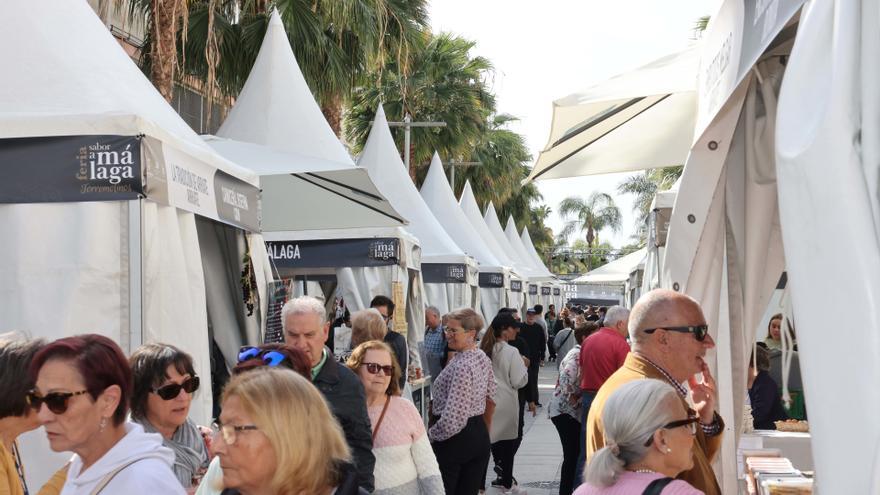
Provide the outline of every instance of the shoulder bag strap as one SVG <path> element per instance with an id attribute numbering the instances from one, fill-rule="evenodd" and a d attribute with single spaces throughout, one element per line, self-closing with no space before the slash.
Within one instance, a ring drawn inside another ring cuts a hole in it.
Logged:
<path id="1" fill-rule="evenodd" d="M 97 495 L 101 493 L 111 481 L 115 478 L 117 474 L 125 469 L 131 465 L 143 459 L 144 458 L 140 458 L 131 461 L 117 468 L 111 472 L 106 475 L 95 488 L 95 489 L 90 492 L 90 495 Z"/>
<path id="2" fill-rule="evenodd" d="M 391 400 L 391 396 L 386 396 L 386 401 L 384 405 L 380 416 L 377 422 L 376 426 L 373 430 L 372 435 L 372 439 L 374 442 L 380 428 L 388 408 Z"/>
<path id="3" fill-rule="evenodd" d="M 559 348 L 561 348 L 569 339 L 572 335 L 573 333 L 573 329 L 570 329 L 569 333 L 564 340 L 560 343 Z"/>
<path id="4" fill-rule="evenodd" d="M 645 489 L 642 495 L 660 495 L 666 486 L 671 483 L 675 479 L 668 477 L 653 480 Z"/>

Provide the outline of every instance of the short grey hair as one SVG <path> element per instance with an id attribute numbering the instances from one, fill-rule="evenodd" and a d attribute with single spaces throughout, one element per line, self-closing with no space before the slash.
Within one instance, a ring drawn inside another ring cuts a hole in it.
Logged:
<path id="1" fill-rule="evenodd" d="M 621 306 L 615 305 L 608 309 L 605 315 L 604 322 L 604 326 L 611 327 L 622 321 L 626 321 L 629 317 L 630 313 L 630 310 Z"/>
<path id="2" fill-rule="evenodd" d="M 435 306 L 427 306 L 425 310 L 427 312 L 425 313 L 430 312 L 438 316 L 439 318 L 441 315 L 440 310 Z"/>
<path id="3" fill-rule="evenodd" d="M 605 446 L 593 454 L 585 474 L 585 481 L 596 486 L 612 486 L 627 465 L 635 464 L 643 460 L 652 447 L 650 443 L 646 446 L 656 431 L 675 419 L 672 405 L 681 400 L 676 391 L 664 381 L 648 378 L 632 381 L 625 384 L 612 393 L 606 402 L 602 414 Z"/>
<path id="4" fill-rule="evenodd" d="M 327 320 L 327 314 L 323 303 L 317 298 L 310 296 L 301 296 L 288 301 L 284 305 L 281 312 L 282 328 L 285 332 L 287 329 L 287 319 L 289 315 L 304 314 L 314 314 L 318 316 L 320 324 L 323 325 Z"/>

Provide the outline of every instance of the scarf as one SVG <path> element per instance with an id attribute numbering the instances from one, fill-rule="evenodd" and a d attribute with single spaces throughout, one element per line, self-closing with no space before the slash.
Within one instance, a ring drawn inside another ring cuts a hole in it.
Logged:
<path id="1" fill-rule="evenodd" d="M 207 467 L 209 461 L 205 444 L 197 425 L 188 417 L 184 424 L 178 427 L 170 440 L 163 437 L 163 445 L 173 450 L 175 454 L 175 462 L 173 468 L 174 473 L 184 488 L 192 487 L 194 475 Z M 147 419 L 139 419 L 146 433 L 159 433 Z"/>

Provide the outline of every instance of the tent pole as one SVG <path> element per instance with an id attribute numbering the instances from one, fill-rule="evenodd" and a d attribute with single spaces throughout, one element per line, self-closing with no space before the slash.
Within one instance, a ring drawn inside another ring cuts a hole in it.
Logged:
<path id="1" fill-rule="evenodd" d="M 142 199 L 129 201 L 128 216 L 129 278 L 129 352 L 133 351 L 143 344 L 143 301 L 142 297 L 143 253 L 143 218 Z"/>

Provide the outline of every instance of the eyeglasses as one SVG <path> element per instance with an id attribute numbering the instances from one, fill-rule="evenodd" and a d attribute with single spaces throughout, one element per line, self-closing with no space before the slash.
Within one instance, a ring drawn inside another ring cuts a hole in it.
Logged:
<path id="1" fill-rule="evenodd" d="M 59 415 L 65 413 L 68 408 L 70 398 L 88 393 L 88 390 L 83 390 L 76 392 L 54 392 L 41 396 L 35 389 L 28 392 L 26 400 L 30 407 L 37 411 L 41 409 L 42 404 L 45 404 L 52 413 Z"/>
<path id="2" fill-rule="evenodd" d="M 377 363 L 365 363 L 367 362 L 361 364 L 366 367 L 367 371 L 371 374 L 378 375 L 380 369 L 387 376 L 391 376 L 393 372 L 393 366 L 389 365 L 384 366 Z"/>
<path id="3" fill-rule="evenodd" d="M 652 328 L 643 330 L 644 333 L 651 334 L 660 329 L 670 331 L 681 333 L 692 333 L 698 342 L 699 341 L 703 342 L 708 334 L 708 325 L 697 325 L 693 326 L 665 327 Z"/>
<path id="4" fill-rule="evenodd" d="M 444 329 L 444 333 L 447 334 L 451 334 L 464 333 L 470 331 L 463 328 L 455 328 L 445 327 Z"/>
<path id="5" fill-rule="evenodd" d="M 256 431 L 260 429 L 255 425 L 231 425 L 221 424 L 218 422 L 212 423 L 212 429 L 215 436 L 219 435 L 227 445 L 234 445 L 237 439 L 237 433 L 244 431 Z"/>
<path id="6" fill-rule="evenodd" d="M 150 390 L 157 394 L 161 398 L 166 401 L 174 399 L 179 395 L 181 390 L 183 390 L 190 394 L 198 390 L 201 381 L 197 375 L 186 380 L 180 384 L 174 383 Z"/>
<path id="7" fill-rule="evenodd" d="M 683 426 L 687 426 L 689 431 L 692 436 L 696 434 L 697 423 L 700 419 L 697 417 L 689 417 L 686 419 L 669 422 L 660 429 L 671 429 L 678 428 Z M 653 436 L 648 439 L 644 445 L 649 447 L 653 442 Z"/>
<path id="8" fill-rule="evenodd" d="M 249 346 L 245 346 L 240 349 L 238 356 L 238 362 L 241 363 L 251 359 L 258 358 L 262 360 L 266 366 L 273 367 L 277 366 L 282 363 L 285 359 L 288 359 L 288 355 L 278 350 L 266 349 L 261 349 L 257 347 Z"/>

